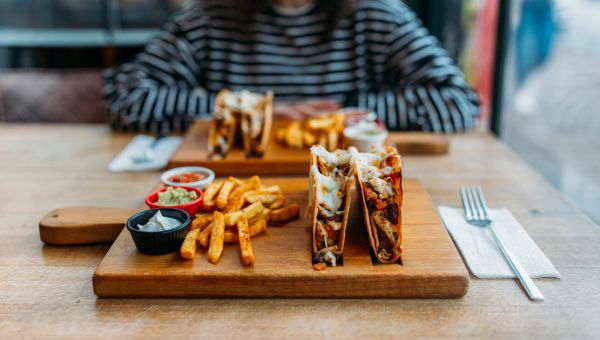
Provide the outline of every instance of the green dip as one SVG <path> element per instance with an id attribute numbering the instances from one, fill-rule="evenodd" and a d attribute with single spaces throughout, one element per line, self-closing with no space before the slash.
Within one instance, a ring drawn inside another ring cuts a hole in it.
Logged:
<path id="1" fill-rule="evenodd" d="M 197 192 L 193 191 L 188 191 L 183 188 L 178 188 L 168 187 L 166 191 L 160 192 L 158 194 L 158 199 L 156 204 L 164 206 L 173 206 L 188 203 L 195 201 L 198 197 Z"/>

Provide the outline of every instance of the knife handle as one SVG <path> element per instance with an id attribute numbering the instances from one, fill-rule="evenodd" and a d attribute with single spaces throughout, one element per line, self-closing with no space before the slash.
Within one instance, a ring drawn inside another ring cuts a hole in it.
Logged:
<path id="1" fill-rule="evenodd" d="M 47 214 L 39 223 L 39 232 L 41 241 L 50 245 L 77 245 L 99 243 L 111 242 L 115 240 L 125 225 L 128 218 L 140 210 L 139 208 L 122 208 L 88 207 L 69 207 L 56 209 Z"/>

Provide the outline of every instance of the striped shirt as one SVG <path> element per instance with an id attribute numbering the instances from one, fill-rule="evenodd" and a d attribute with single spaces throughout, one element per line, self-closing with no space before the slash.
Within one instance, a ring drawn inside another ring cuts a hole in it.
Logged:
<path id="1" fill-rule="evenodd" d="M 318 3 L 294 15 L 275 7 L 252 13 L 249 21 L 240 25 L 240 17 L 215 0 L 200 0 L 193 3 L 172 18 L 158 35 L 130 62 L 105 72 L 105 97 L 112 124 L 116 129 L 153 130 L 183 130 L 189 120 L 211 114 L 217 92 L 225 87 L 234 90 L 246 89 L 261 92 L 273 89 L 276 101 L 298 101 L 311 98 L 329 98 L 348 106 L 372 109 L 393 130 L 416 130 L 440 132 L 462 131 L 473 127 L 480 110 L 479 97 L 466 83 L 461 72 L 435 38 L 431 36 L 411 10 L 399 0 L 359 0 L 352 12 L 340 19 L 332 30 L 326 13 L 319 11 Z"/>

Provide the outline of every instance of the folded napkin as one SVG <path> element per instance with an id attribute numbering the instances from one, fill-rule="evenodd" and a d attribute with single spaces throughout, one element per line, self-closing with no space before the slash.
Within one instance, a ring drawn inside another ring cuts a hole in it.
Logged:
<path id="1" fill-rule="evenodd" d="M 467 223 L 462 209 L 440 206 L 438 210 L 446 227 L 474 276 L 484 279 L 509 278 L 516 277 L 487 228 L 475 226 Z M 494 227 L 497 233 L 506 246 L 521 263 L 531 278 L 547 277 L 552 278 L 560 278 L 560 274 L 519 223 L 507 209 L 490 209 L 489 214 L 494 223 Z"/>
<path id="2" fill-rule="evenodd" d="M 107 169 L 112 172 L 133 171 L 139 171 L 154 170 L 162 168 L 166 165 L 181 143 L 181 137 L 165 137 L 159 140 L 153 149 L 155 156 L 153 160 L 147 162 L 135 163 L 130 156 L 142 154 L 147 147 L 154 142 L 155 138 L 144 135 L 138 135 L 112 160 Z"/>

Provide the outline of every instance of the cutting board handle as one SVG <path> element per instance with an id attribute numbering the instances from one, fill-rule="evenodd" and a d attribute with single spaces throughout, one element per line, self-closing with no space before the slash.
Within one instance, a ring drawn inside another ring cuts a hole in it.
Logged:
<path id="1" fill-rule="evenodd" d="M 77 245 L 110 242 L 115 240 L 125 225 L 128 218 L 141 209 L 125 208 L 87 207 L 67 207 L 54 210 L 47 214 L 39 223 L 39 229 L 40 239 L 45 243 L 51 245 Z"/>

